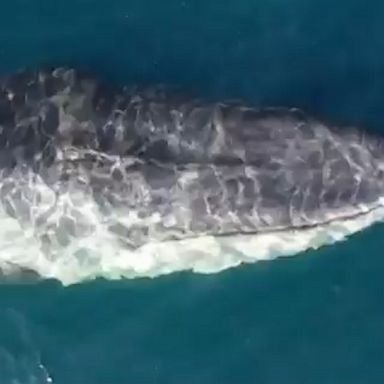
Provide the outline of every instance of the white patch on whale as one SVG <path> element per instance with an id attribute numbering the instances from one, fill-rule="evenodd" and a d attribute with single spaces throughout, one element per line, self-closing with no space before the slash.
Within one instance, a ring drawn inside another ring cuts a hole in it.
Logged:
<path id="1" fill-rule="evenodd" d="M 33 223 L 26 223 L 12 218 L 0 207 L 0 269 L 8 275 L 23 269 L 33 270 L 43 278 L 54 278 L 59 280 L 65 285 L 76 283 L 98 277 L 102 277 L 110 279 L 144 277 L 153 277 L 187 269 L 199 273 L 215 273 L 241 264 L 273 259 L 277 257 L 293 255 L 309 249 L 313 249 L 345 239 L 349 235 L 384 219 L 384 198 L 379 199 L 374 206 L 358 206 L 359 215 L 355 215 L 357 207 L 349 213 L 349 218 L 340 220 L 340 212 L 335 212 L 335 218 L 329 217 L 331 221 L 327 224 L 310 228 L 248 235 L 219 236 L 221 237 L 204 236 L 176 241 L 150 242 L 135 250 L 129 250 L 108 230 L 105 218 L 100 214 L 98 206 L 85 192 L 77 191 L 77 202 L 82 208 L 82 212 L 88 223 L 92 224 L 93 230 L 85 233 L 81 238 L 73 239 L 68 246 L 55 248 L 52 253 L 44 253 L 41 249 L 41 244 L 36 235 Z M 40 207 L 52 206 L 52 189 L 42 191 L 43 183 L 36 183 L 35 188 L 39 189 L 43 198 Z M 116 210 L 114 214 L 116 220 L 129 225 L 127 221 L 136 219 Z M 58 207 L 55 214 L 57 220 L 62 211 Z M 64 193 L 60 199 L 63 204 L 67 200 Z M 154 213 L 152 220 L 159 220 Z M 344 212 L 345 218 L 349 212 Z"/>

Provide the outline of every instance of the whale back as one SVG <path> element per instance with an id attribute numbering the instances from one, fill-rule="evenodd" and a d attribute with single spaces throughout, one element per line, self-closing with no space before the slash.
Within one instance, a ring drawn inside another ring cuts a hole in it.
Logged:
<path id="1" fill-rule="evenodd" d="M 353 216 L 376 207 L 383 193 L 382 139 L 358 129 L 342 129 L 321 122 L 296 109 L 280 108 L 255 108 L 239 103 L 215 103 L 189 97 L 180 92 L 170 92 L 162 87 L 144 89 L 108 86 L 72 69 L 60 68 L 50 71 L 23 71 L 0 82 L 0 141 L 1 199 L 10 215 L 38 227 L 41 234 L 53 233 L 56 237 L 63 231 L 75 237 L 93 230 L 95 226 L 79 205 L 79 196 L 92 201 L 106 228 L 132 246 L 137 247 L 151 240 L 180 239 L 205 235 L 224 236 L 229 234 L 266 232 L 320 225 L 336 219 Z"/>

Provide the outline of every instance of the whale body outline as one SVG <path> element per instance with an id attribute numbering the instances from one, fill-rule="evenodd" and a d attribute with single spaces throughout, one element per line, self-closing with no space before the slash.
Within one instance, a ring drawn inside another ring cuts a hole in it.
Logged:
<path id="1" fill-rule="evenodd" d="M 369 214 L 383 206 L 384 186 L 383 137 L 355 128 L 340 128 L 320 121 L 295 108 L 273 107 L 256 107 L 240 102 L 208 102 L 162 86 L 147 88 L 111 86 L 69 67 L 48 70 L 25 70 L 0 79 L 0 201 L 4 213 L 38 241 L 38 247 L 43 254 L 52 255 L 67 248 L 74 240 L 92 236 L 100 225 L 123 247 L 134 250 L 150 243 L 181 241 L 202 237 L 229 238 L 240 236 L 307 230 Z M 92 215 L 82 205 L 88 199 L 92 204 Z"/>

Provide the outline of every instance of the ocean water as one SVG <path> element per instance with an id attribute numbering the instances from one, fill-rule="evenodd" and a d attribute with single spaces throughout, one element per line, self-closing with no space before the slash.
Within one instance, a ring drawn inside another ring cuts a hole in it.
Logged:
<path id="1" fill-rule="evenodd" d="M 40 281 L 28 273 L 15 282 L 3 278 L 0 288 L 0 384 L 33 383 L 93 384 L 158 383 L 375 384 L 384 382 L 384 224 L 378 224 L 354 235 L 346 241 L 290 257 L 244 265 L 221 272 L 203 275 L 186 271 L 157 277 L 113 280 L 101 279 L 66 286 L 55 280 Z M 236 1 L 72 0 L 57 2 L 50 0 L 13 0 L 0 5 L 0 73 L 9 73 L 21 67 L 64 64 L 92 70 L 113 83 L 168 83 L 180 85 L 212 98 L 244 98 L 255 104 L 296 106 L 316 115 L 345 125 L 358 124 L 373 130 L 384 130 L 384 3 L 378 0 L 364 1 L 240 0 Z"/>

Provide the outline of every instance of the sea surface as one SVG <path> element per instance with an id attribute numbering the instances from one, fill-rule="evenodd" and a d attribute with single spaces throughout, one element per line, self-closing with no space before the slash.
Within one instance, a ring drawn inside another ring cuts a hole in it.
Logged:
<path id="1" fill-rule="evenodd" d="M 56 280 L 38 280 L 28 274 L 17 281 L 2 280 L 0 287 L 0 384 L 156 384 L 236 384 L 384 384 L 384 224 L 376 224 L 343 242 L 290 257 L 244 265 L 213 274 L 199 274 L 187 271 L 157 277 L 110 280 L 106 277 L 67 286 Z M 110 82 L 133 84 L 171 83 L 213 98 L 242 98 L 259 105 L 279 105 L 300 107 L 313 114 L 344 125 L 361 125 L 373 130 L 384 130 L 384 2 L 380 0 L 236 0 L 64 0 L 7 0 L 0 3 L 0 74 L 8 74 L 21 67 L 36 67 L 42 65 L 69 65 L 92 70 Z"/>

